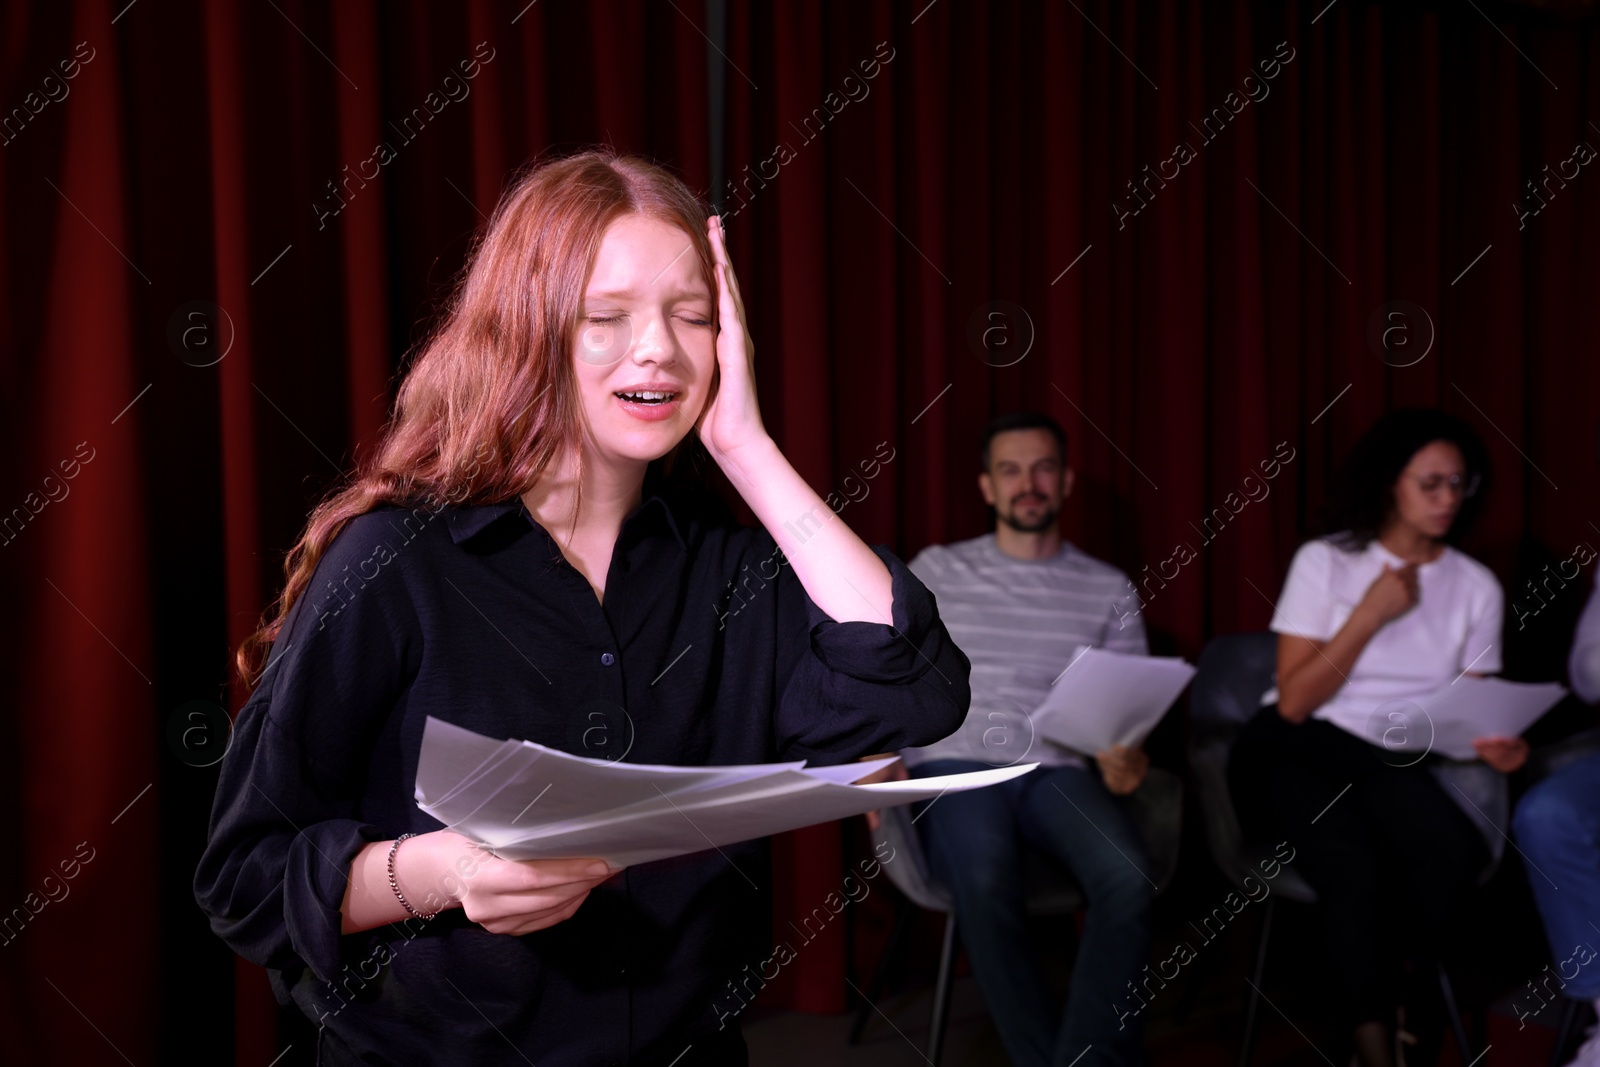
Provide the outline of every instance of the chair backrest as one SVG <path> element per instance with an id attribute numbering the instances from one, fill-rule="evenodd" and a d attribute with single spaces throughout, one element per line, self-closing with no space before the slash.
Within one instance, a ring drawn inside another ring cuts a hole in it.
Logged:
<path id="1" fill-rule="evenodd" d="M 1181 776 L 1153 766 L 1147 772 L 1143 783 L 1129 798 L 1131 816 L 1139 831 L 1149 862 L 1148 877 L 1156 884 L 1157 892 L 1164 892 L 1171 883 L 1177 871 L 1182 833 L 1184 785 Z"/>
<path id="2" fill-rule="evenodd" d="M 929 910 L 947 912 L 952 909 L 952 899 L 948 892 L 932 875 L 914 825 L 909 806 L 902 805 L 881 810 L 878 828 L 872 834 L 876 854 L 881 855 L 881 846 L 886 843 L 891 847 L 890 859 L 883 862 L 883 869 L 897 888 L 917 905 Z"/>
<path id="3" fill-rule="evenodd" d="M 1504 855 L 1506 838 L 1510 819 L 1509 786 L 1506 776 L 1480 761 L 1462 762 L 1442 760 L 1430 764 L 1429 768 L 1446 793 L 1463 811 L 1484 837 L 1491 859 L 1489 865 L 1480 873 L 1479 882 L 1484 883 L 1493 875 Z"/>
<path id="4" fill-rule="evenodd" d="M 1205 646 L 1197 662 L 1197 672 L 1192 682 L 1190 699 L 1191 719 L 1196 731 L 1229 739 L 1259 710 L 1261 697 L 1275 682 L 1277 636 L 1269 631 L 1217 636 Z"/>
<path id="5" fill-rule="evenodd" d="M 1239 729 L 1260 710 L 1260 697 L 1273 685 L 1276 661 L 1276 636 L 1268 631 L 1217 636 L 1202 649 L 1190 690 L 1191 735 L 1189 765 L 1211 855 L 1220 872 L 1237 887 L 1246 888 L 1245 877 L 1259 877 L 1258 864 L 1272 854 L 1262 843 L 1246 840 L 1233 803 L 1227 777 L 1228 756 Z M 1273 892 L 1307 904 L 1315 900 L 1315 892 L 1292 867 L 1285 867 Z"/>
<path id="6" fill-rule="evenodd" d="M 1552 744 L 1535 749 L 1530 753 L 1526 766 L 1526 780 L 1530 786 L 1562 770 L 1566 767 L 1600 752 L 1600 725 L 1578 732 Z"/>

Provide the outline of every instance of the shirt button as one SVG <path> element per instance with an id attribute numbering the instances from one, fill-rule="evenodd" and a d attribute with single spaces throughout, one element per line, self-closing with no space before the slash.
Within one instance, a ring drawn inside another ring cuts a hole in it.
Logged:
<path id="1" fill-rule="evenodd" d="M 608 666 L 613 665 L 615 661 L 615 657 L 612 653 L 606 652 L 601 655 L 601 661 L 603 665 Z"/>

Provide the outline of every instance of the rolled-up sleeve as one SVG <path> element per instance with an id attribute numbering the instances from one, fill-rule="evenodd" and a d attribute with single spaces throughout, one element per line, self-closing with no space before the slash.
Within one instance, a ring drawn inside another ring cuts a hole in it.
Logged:
<path id="1" fill-rule="evenodd" d="M 314 593 L 348 565 L 353 569 L 373 546 L 347 529 L 328 550 L 273 646 L 265 675 L 239 715 L 221 768 L 208 839 L 194 878 L 194 893 L 214 932 L 245 960 L 288 973 L 307 965 L 322 981 L 332 981 L 341 969 L 342 906 L 352 860 L 366 843 L 394 836 L 359 816 L 372 739 L 400 694 L 406 670 L 404 611 L 394 609 L 399 576 L 381 573 L 346 600 L 319 600 Z M 373 527 L 356 519 L 352 529 Z"/>
<path id="2" fill-rule="evenodd" d="M 779 637 L 777 650 L 781 691 L 776 708 L 776 734 L 782 758 L 835 763 L 874 753 L 930 744 L 960 728 L 970 701 L 970 662 L 941 623 L 933 594 L 897 556 L 884 546 L 871 547 L 890 571 L 892 582 L 892 624 L 863 621 L 836 622 L 812 601 L 790 566 L 782 566 L 779 581 Z"/>

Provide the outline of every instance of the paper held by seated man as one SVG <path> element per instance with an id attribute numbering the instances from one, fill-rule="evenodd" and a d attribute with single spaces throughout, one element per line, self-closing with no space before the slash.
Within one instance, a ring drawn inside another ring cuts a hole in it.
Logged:
<path id="1" fill-rule="evenodd" d="M 1056 678 L 1042 704 L 1030 714 L 1042 736 L 1076 752 L 1091 756 L 1117 745 L 1139 747 L 1192 679 L 1196 668 L 1179 658 L 1123 654 L 1086 645 Z"/>

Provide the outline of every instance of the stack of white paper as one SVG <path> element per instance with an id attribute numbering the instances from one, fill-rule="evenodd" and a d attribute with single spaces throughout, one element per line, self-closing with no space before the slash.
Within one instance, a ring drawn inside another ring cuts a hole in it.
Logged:
<path id="1" fill-rule="evenodd" d="M 1388 733 L 1397 722 L 1405 725 L 1406 751 L 1432 751 L 1455 760 L 1478 759 L 1472 740 L 1483 737 L 1518 737 L 1565 696 L 1567 691 L 1557 683 L 1514 683 L 1497 678 L 1464 676 L 1413 702 L 1393 701 L 1379 710 L 1387 713 L 1373 717 L 1371 742 L 1380 745 L 1392 744 L 1395 734 Z"/>
<path id="2" fill-rule="evenodd" d="M 1179 658 L 1123 654 L 1086 646 L 1054 682 L 1043 703 L 1031 714 L 1042 736 L 1077 752 L 1092 755 L 1116 745 L 1136 746 L 1142 743 L 1192 678 L 1196 669 Z"/>
<path id="3" fill-rule="evenodd" d="M 893 762 L 896 757 L 809 769 L 803 763 L 686 767 L 614 762 L 575 756 L 527 741 L 498 741 L 429 716 L 426 724 L 414 791 L 420 809 L 506 859 L 598 857 L 620 867 L 693 852 L 999 782 L 1028 773 L 1037 763 L 955 775 L 864 785 L 847 784 Z"/>

